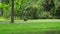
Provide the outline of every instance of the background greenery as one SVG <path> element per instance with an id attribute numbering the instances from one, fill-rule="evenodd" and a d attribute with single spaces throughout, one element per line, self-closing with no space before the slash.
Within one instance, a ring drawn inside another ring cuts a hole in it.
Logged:
<path id="1" fill-rule="evenodd" d="M 14 13 L 15 19 L 25 19 L 23 18 L 32 19 L 51 19 L 60 18 L 60 3 L 59 5 L 60 1 L 60 0 L 14 0 Z M 11 0 L 1 0 L 0 7 L 0 13 L 1 11 L 0 17 L 1 17 L 5 18 L 10 19 L 11 15 Z"/>

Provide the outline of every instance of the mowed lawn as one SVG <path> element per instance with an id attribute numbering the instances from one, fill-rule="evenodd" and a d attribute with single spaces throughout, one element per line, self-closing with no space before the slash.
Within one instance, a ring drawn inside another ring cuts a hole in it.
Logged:
<path id="1" fill-rule="evenodd" d="M 0 34 L 60 34 L 60 19 L 41 19 L 39 20 L 30 20 L 26 21 L 20 20 L 15 20 L 15 23 L 9 23 L 8 24 L 9 20 L 3 20 L 1 21 L 0 19 Z"/>

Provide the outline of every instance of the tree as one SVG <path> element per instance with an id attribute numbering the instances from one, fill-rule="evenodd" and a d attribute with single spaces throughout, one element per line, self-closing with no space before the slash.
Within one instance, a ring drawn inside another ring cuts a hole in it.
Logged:
<path id="1" fill-rule="evenodd" d="M 2 15 L 3 14 L 1 8 L 0 11 L 0 15 Z M 0 0 L 0 4 L 1 2 L 3 0 Z"/>
<path id="2" fill-rule="evenodd" d="M 53 10 L 51 9 L 55 7 L 54 0 L 45 0 L 44 9 L 44 10 L 48 11 Z"/>
<path id="3" fill-rule="evenodd" d="M 59 6 L 56 11 L 56 16 L 59 17 L 60 17 L 60 6 Z"/>
<path id="4" fill-rule="evenodd" d="M 45 3 L 43 5 L 44 7 L 43 8 L 47 13 L 47 11 L 51 13 L 50 14 L 52 17 L 56 15 L 54 14 L 56 7 L 55 9 L 55 5 L 54 0 L 45 0 Z"/>
<path id="5" fill-rule="evenodd" d="M 12 10 L 11 13 L 11 23 L 14 23 L 14 0 L 11 0 L 12 4 L 11 9 Z"/>
<path id="6" fill-rule="evenodd" d="M 2 3 L 9 4 L 9 1 L 11 0 L 1 0 Z"/>

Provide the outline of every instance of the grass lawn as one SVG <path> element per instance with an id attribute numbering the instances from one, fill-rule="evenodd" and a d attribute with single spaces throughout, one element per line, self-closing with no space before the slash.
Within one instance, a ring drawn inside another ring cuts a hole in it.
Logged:
<path id="1" fill-rule="evenodd" d="M 58 19 L 43 19 L 41 20 L 29 20 L 25 22 L 26 21 L 20 20 L 15 20 L 15 23 L 14 24 L 8 23 L 9 21 L 8 19 L 5 23 L 5 21 L 0 21 L 0 34 L 60 34 L 60 20 Z M 8 21 L 8 22 L 7 23 L 7 21 Z"/>

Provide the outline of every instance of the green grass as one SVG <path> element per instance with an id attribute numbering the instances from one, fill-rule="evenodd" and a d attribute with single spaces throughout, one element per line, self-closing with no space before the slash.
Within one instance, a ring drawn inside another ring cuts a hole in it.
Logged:
<path id="1" fill-rule="evenodd" d="M 14 24 L 9 23 L 6 21 L 6 22 L 5 21 L 4 22 L 2 21 L 2 22 L 0 22 L 0 34 L 60 34 L 60 20 L 58 19 L 55 20 L 55 19 L 51 19 L 51 20 L 50 19 L 43 19 L 43 20 L 29 20 L 25 22 L 25 21 L 22 20 L 15 20 L 15 23 Z M 9 21 L 9 20 L 8 20 Z M 7 22 L 7 23 L 6 23 Z"/>

